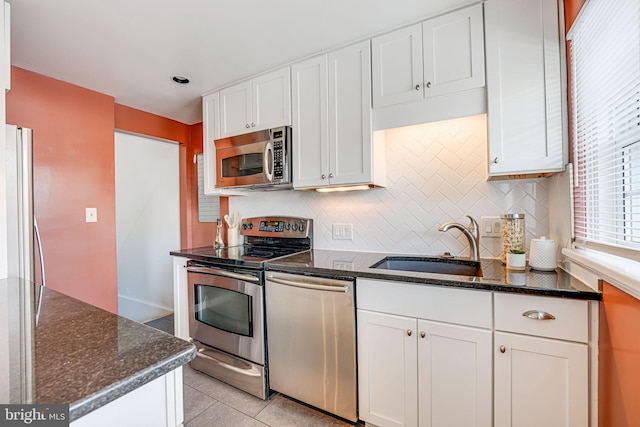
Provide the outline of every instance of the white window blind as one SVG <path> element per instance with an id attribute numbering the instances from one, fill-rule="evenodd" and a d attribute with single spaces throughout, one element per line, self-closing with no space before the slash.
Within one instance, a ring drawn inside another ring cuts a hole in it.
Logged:
<path id="1" fill-rule="evenodd" d="M 603 244 L 614 252 L 620 247 L 640 251 L 640 0 L 588 0 L 569 35 L 571 41 L 572 119 L 574 158 L 574 234 L 577 242 Z"/>

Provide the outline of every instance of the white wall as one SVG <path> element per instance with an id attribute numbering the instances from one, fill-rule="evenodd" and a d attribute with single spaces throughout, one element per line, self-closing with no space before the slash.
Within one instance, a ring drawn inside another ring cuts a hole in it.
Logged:
<path id="1" fill-rule="evenodd" d="M 416 254 L 437 254 L 447 251 L 460 256 L 468 256 L 468 242 L 456 229 L 445 233 L 437 231 L 438 226 L 445 221 L 457 221 L 467 225 L 468 221 L 464 215 L 468 213 L 478 220 L 485 215 L 497 216 L 503 213 L 525 213 L 527 248 L 531 238 L 549 234 L 548 180 L 540 179 L 486 182 L 487 135 L 486 115 L 471 117 L 395 129 L 386 131 L 387 187 L 363 192 L 327 193 L 289 191 L 253 193 L 247 197 L 230 197 L 230 212 L 239 211 L 242 217 L 277 214 L 314 218 L 314 247 L 322 248 Z M 353 223 L 354 241 L 333 240 L 331 234 L 332 223 Z M 500 257 L 500 238 L 481 238 L 481 257 Z"/>
<path id="2" fill-rule="evenodd" d="M 179 172 L 179 148 L 178 144 L 117 132 L 115 136 L 116 216 L 117 267 L 119 314 L 137 321 L 147 321 L 173 312 L 172 262 L 169 252 L 180 247 Z"/>

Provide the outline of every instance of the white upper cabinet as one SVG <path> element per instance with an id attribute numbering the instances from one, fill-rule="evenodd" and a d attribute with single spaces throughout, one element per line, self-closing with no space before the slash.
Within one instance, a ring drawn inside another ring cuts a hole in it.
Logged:
<path id="1" fill-rule="evenodd" d="M 219 91 L 205 96 L 204 95 L 202 100 L 203 112 L 203 134 L 204 188 L 205 195 L 242 195 L 246 193 L 238 190 L 220 189 L 216 187 L 216 157 L 215 140 L 220 138 L 219 100 L 220 95 Z"/>
<path id="2" fill-rule="evenodd" d="M 557 0 L 488 0 L 485 4 L 486 55 L 489 145 L 489 176 L 503 176 L 523 174 L 536 174 L 561 171 L 565 166 L 563 119 L 563 97 L 561 33 L 558 11 Z"/>
<path id="3" fill-rule="evenodd" d="M 220 90 L 220 137 L 227 137 L 280 126 L 291 125 L 291 100 L 290 67 L 285 68 L 245 81 L 224 89 Z"/>
<path id="4" fill-rule="evenodd" d="M 295 64 L 292 68 L 293 80 L 293 188 L 307 189 L 323 187 L 365 184 L 383 185 L 384 177 L 384 142 L 372 139 L 371 110 L 370 50 L 368 41 L 357 44 Z"/>
<path id="5" fill-rule="evenodd" d="M 423 98 L 422 29 L 420 23 L 372 39 L 373 89 L 373 107 L 380 107 L 417 100 Z"/>
<path id="6" fill-rule="evenodd" d="M 424 90 L 425 96 L 439 96 L 485 86 L 483 21 L 482 4 L 473 6 L 426 21 L 422 24 L 423 43 L 424 77 Z"/>
<path id="7" fill-rule="evenodd" d="M 485 86 L 484 65 L 484 45 L 482 11 L 482 3 L 440 16 L 372 39 L 373 87 L 373 107 L 378 108 L 436 96 L 446 95 Z"/>

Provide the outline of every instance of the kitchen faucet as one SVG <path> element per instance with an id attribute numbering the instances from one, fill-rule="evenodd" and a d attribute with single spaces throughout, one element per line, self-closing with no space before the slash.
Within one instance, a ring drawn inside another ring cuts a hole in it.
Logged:
<path id="1" fill-rule="evenodd" d="M 479 261 L 479 229 L 478 224 L 475 219 L 469 215 L 465 215 L 470 219 L 470 223 L 468 227 L 466 227 L 459 223 L 453 222 L 445 222 L 437 229 L 442 232 L 446 232 L 452 228 L 456 228 L 460 230 L 467 238 L 469 242 L 469 258 L 473 261 Z"/>

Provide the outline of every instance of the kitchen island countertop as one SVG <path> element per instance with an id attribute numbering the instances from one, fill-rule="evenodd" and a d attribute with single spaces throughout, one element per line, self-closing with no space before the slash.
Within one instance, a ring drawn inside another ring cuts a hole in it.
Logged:
<path id="1" fill-rule="evenodd" d="M 601 300 L 602 296 L 599 290 L 593 289 L 571 275 L 562 268 L 558 268 L 554 271 L 535 271 L 527 267 L 526 271 L 515 271 L 507 270 L 500 260 L 490 259 L 481 259 L 483 277 L 387 270 L 370 268 L 387 256 L 404 256 L 400 254 L 315 249 L 270 261 L 265 264 L 266 270 L 286 272 L 294 274 L 306 274 L 349 279 L 358 277 L 374 279 L 399 281 L 413 283 L 476 289 L 588 300 Z"/>
<path id="2" fill-rule="evenodd" d="M 0 347 L 7 348 L 7 357 L 0 360 L 0 377 L 8 380 L 0 382 L 0 403 L 25 404 L 69 404 L 69 419 L 73 421 L 142 386 L 149 382 L 182 366 L 195 356 L 195 348 L 191 343 L 85 303 L 52 290 L 21 279 L 0 279 Z"/>

